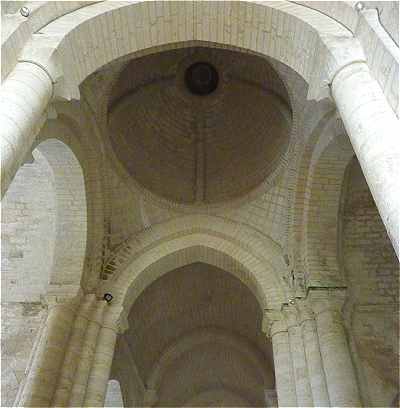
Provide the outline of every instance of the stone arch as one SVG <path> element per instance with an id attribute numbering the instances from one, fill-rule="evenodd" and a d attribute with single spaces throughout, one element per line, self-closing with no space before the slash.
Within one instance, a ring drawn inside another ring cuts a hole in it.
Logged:
<path id="1" fill-rule="evenodd" d="M 259 367 L 260 357 L 259 352 L 254 346 L 244 339 L 239 336 L 220 329 L 197 329 L 180 339 L 165 350 L 158 361 L 154 366 L 147 383 L 147 387 L 153 390 L 157 390 L 162 379 L 163 375 L 169 364 L 179 358 L 182 354 L 191 352 L 197 346 L 208 342 L 219 343 L 225 346 L 233 348 L 240 353 L 244 354 L 253 365 L 261 369 L 260 372 L 265 384 L 272 387 L 274 380 L 267 372 L 264 367 Z"/>
<path id="2" fill-rule="evenodd" d="M 60 140 L 50 138 L 37 145 L 36 149 L 46 158 L 53 172 L 56 209 L 56 229 L 53 264 L 49 279 L 49 291 L 75 293 L 79 290 L 86 251 L 86 195 L 83 175 L 81 167 L 76 157 L 70 148 Z"/>
<path id="3" fill-rule="evenodd" d="M 64 141 L 54 138 L 58 132 L 52 132 L 49 138 L 39 139 L 25 160 L 25 164 L 21 166 L 2 202 L 2 221 L 13 236 L 3 240 L 3 249 L 6 253 L 2 262 L 3 300 L 10 302 L 10 307 L 15 315 L 15 324 L 21 343 L 15 343 L 15 333 L 5 335 L 14 351 L 10 358 L 10 368 L 17 363 L 14 376 L 15 389 L 8 392 L 8 399 L 20 398 L 17 389 L 23 389 L 27 373 L 30 368 L 30 352 L 37 346 L 43 326 L 47 312 L 40 303 L 48 295 L 73 296 L 79 291 L 86 249 L 86 193 L 82 169 L 74 153 Z M 21 317 L 17 312 L 22 309 Z"/>
<path id="4" fill-rule="evenodd" d="M 330 110 L 324 114 L 316 125 L 304 149 L 299 170 L 304 176 L 304 182 L 300 181 L 298 186 L 296 215 L 297 223 L 294 227 L 294 232 L 298 242 L 294 256 L 296 266 L 306 273 L 307 286 L 344 286 L 343 277 L 340 270 L 338 256 L 338 246 L 340 229 L 339 214 L 343 182 L 346 168 L 354 154 L 353 150 L 342 123 L 335 110 Z"/>
<path id="5" fill-rule="evenodd" d="M 20 262 L 16 272 L 20 275 L 26 272 L 27 276 L 23 278 L 25 286 L 27 280 L 31 279 L 32 288 L 30 295 L 26 294 L 26 300 L 39 301 L 38 296 L 43 296 L 49 293 L 75 294 L 79 289 L 84 263 L 86 248 L 86 195 L 84 181 L 81 167 L 76 157 L 67 144 L 60 140 L 54 138 L 58 133 L 53 133 L 50 138 L 39 140 L 26 158 L 25 165 L 19 170 L 19 174 L 10 193 L 6 195 L 3 209 L 7 210 L 8 204 L 14 205 L 15 209 L 22 208 L 16 218 L 13 223 L 19 232 L 17 236 L 21 242 L 29 243 L 31 248 L 20 247 L 18 253 L 11 254 L 11 258 L 26 258 L 26 263 Z"/>
<path id="6" fill-rule="evenodd" d="M 82 115 L 82 111 L 76 104 L 59 103 L 54 106 L 57 115 L 52 119 L 48 119 L 41 130 L 36 141 L 36 146 L 45 143 L 50 140 L 56 140 L 68 147 L 75 158 L 75 164 L 81 168 L 83 187 L 80 192 L 85 195 L 86 203 L 80 214 L 85 217 L 86 227 L 84 242 L 86 248 L 82 257 L 82 263 L 81 274 L 76 276 L 75 287 L 81 286 L 89 291 L 96 287 L 103 260 L 104 211 L 103 194 L 103 178 L 101 174 L 101 145 L 94 143 L 84 135 L 90 132 L 95 133 L 90 124 Z M 67 212 L 73 210 L 66 208 Z M 78 194 L 77 190 L 74 195 Z"/>
<path id="7" fill-rule="evenodd" d="M 105 292 L 113 293 L 115 308 L 122 307 L 123 311 L 119 317 L 126 318 L 133 303 L 143 290 L 157 278 L 174 269 L 195 262 L 207 263 L 231 273 L 240 279 L 255 295 L 262 309 L 279 308 L 281 304 L 287 302 L 287 292 L 283 278 L 286 268 L 280 247 L 269 238 L 247 226 L 218 217 L 201 215 L 179 217 L 151 227 L 122 245 L 110 259 L 105 268 L 105 272 L 111 278 L 99 286 L 98 295 L 102 297 Z"/>
<path id="8" fill-rule="evenodd" d="M 53 63 L 62 67 L 66 66 L 73 67 L 64 73 L 64 84 L 58 84 L 60 95 L 79 98 L 78 86 L 89 75 L 112 61 L 128 56 L 140 56 L 150 52 L 158 52 L 162 49 L 177 48 L 183 43 L 190 44 L 191 41 L 202 41 L 223 47 L 266 55 L 289 66 L 309 83 L 314 74 L 314 58 L 330 51 L 330 40 L 335 37 L 352 38 L 351 32 L 338 22 L 312 9 L 293 3 L 223 2 L 186 2 L 178 10 L 177 3 L 149 2 L 126 3 L 116 2 L 100 2 L 60 17 L 41 29 L 41 35 L 33 38 L 30 44 L 23 52 L 21 60 L 35 60 L 55 73 Z M 52 38 L 50 48 L 48 38 Z M 42 49 L 42 53 L 37 53 L 37 49 Z M 321 52 L 314 52 L 317 48 Z"/>

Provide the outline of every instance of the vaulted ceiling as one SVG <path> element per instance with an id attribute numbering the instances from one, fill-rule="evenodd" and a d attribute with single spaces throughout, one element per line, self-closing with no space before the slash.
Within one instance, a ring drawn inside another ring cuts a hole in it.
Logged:
<path id="1" fill-rule="evenodd" d="M 273 388 L 273 363 L 271 345 L 261 329 L 262 311 L 256 299 L 247 287 L 236 278 L 221 269 L 202 263 L 196 263 L 172 271 L 157 280 L 144 291 L 133 305 L 129 317 L 129 330 L 123 335 L 142 380 L 146 386 L 158 390 L 158 404 L 164 406 L 176 406 L 195 403 L 201 405 L 209 403 L 211 395 L 224 406 L 236 396 L 236 403 L 241 405 L 240 400 L 246 401 L 247 406 L 256 406 L 265 404 L 264 390 Z M 220 396 L 215 397 L 215 391 Z"/>
<path id="2" fill-rule="evenodd" d="M 261 57 L 232 51 L 209 48 L 194 47 L 160 53 L 132 60 L 127 64 L 113 88 L 109 99 L 108 118 L 108 135 L 115 154 L 126 170 L 141 186 L 158 195 L 174 202 L 189 204 L 218 202 L 241 196 L 263 183 L 278 165 L 288 145 L 291 126 L 291 111 L 289 97 L 282 81 L 274 69 Z M 215 77 L 212 91 L 200 95 L 191 90 L 187 75 L 191 72 L 197 72 L 198 80 L 206 82 L 213 71 Z M 196 66 L 198 71 L 189 71 Z"/>

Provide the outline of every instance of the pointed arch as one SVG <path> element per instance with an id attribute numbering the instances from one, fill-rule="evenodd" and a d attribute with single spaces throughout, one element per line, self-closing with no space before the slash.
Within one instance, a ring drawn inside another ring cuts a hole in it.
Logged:
<path id="1" fill-rule="evenodd" d="M 110 278 L 99 287 L 98 295 L 102 296 L 106 291 L 114 295 L 114 304 L 122 307 L 122 317 L 126 317 L 132 305 L 143 290 L 155 280 L 171 270 L 195 262 L 207 263 L 231 273 L 242 281 L 254 294 L 262 309 L 277 308 L 287 301 L 287 292 L 283 278 L 287 267 L 284 262 L 281 248 L 271 239 L 243 224 L 232 222 L 220 217 L 203 215 L 193 215 L 178 218 L 153 226 L 124 243 L 109 260 L 106 267 Z"/>

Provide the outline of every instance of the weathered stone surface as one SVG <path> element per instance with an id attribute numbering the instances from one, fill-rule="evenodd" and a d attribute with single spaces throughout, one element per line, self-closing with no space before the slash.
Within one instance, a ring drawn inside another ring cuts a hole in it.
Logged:
<path id="1" fill-rule="evenodd" d="M 398 116 L 399 51 L 394 2 L 167 2 L 47 2 L 2 2 L 2 83 L 0 91 L 0 140 L 2 147 L 2 406 L 291 406 L 394 406 L 399 397 L 398 259 L 400 131 Z M 189 92 L 183 78 L 188 67 L 199 62 L 214 65 L 219 75 L 217 89 L 200 96 Z"/>

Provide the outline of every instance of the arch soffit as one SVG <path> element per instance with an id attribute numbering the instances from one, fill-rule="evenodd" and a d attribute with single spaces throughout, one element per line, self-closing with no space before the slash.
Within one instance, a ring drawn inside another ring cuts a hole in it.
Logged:
<path id="1" fill-rule="evenodd" d="M 46 159 L 52 170 L 53 175 L 56 210 L 55 219 L 56 231 L 54 250 L 54 259 L 49 281 L 49 292 L 61 289 L 63 293 L 74 294 L 78 293 L 83 272 L 86 252 L 87 232 L 86 199 L 84 176 L 80 164 L 71 148 L 61 140 L 49 137 L 35 147 Z"/>
<path id="2" fill-rule="evenodd" d="M 294 251 L 299 253 L 295 256 L 296 263 L 307 273 L 308 286 L 325 284 L 330 285 L 343 285 L 338 262 L 339 220 L 339 211 L 344 175 L 347 166 L 354 154 L 353 150 L 342 123 L 338 117 L 335 110 L 331 110 L 324 114 L 316 125 L 306 145 L 302 155 L 300 172 L 304 173 L 304 182 L 298 185 L 297 201 L 298 215 L 293 219 L 296 220 L 295 233 L 297 237 L 296 241 L 301 243 Z M 303 254 L 300 260 L 300 253 Z"/>
<path id="3" fill-rule="evenodd" d="M 107 262 L 105 271 L 112 274 L 112 278 L 104 282 L 98 289 L 99 296 L 106 292 L 111 292 L 115 299 L 115 306 L 120 305 L 123 309 L 121 318 L 126 318 L 132 305 L 142 291 L 156 279 L 166 273 L 180 267 L 196 262 L 202 262 L 210 264 L 231 273 L 247 285 L 256 297 L 262 309 L 279 309 L 282 303 L 287 302 L 287 292 L 283 278 L 287 268 L 284 262 L 281 247 L 269 238 L 244 224 L 236 223 L 217 216 L 195 215 L 176 218 L 153 226 L 124 243 Z"/>
<path id="4" fill-rule="evenodd" d="M 62 67 L 69 67 L 64 70 L 64 86 L 67 85 L 69 97 L 79 98 L 78 85 L 93 72 L 113 61 L 129 55 L 143 55 L 150 52 L 158 52 L 163 49 L 177 48 L 177 44 L 193 41 L 202 41 L 271 57 L 289 66 L 308 82 L 317 75 L 314 71 L 315 58 L 320 58 L 326 52 L 336 54 L 331 42 L 334 37 L 352 39 L 352 33 L 342 25 L 329 17 L 312 9 L 290 2 L 241 2 L 185 2 L 184 6 L 178 7 L 176 2 L 102 2 L 93 4 L 60 17 L 41 29 L 40 35 L 34 34 L 32 39 L 24 49 L 20 60 L 32 60 L 45 66 L 60 81 Z"/>
<path id="5" fill-rule="evenodd" d="M 193 331 L 178 340 L 164 351 L 158 361 L 153 367 L 147 381 L 147 387 L 154 390 L 158 390 L 163 377 L 170 364 L 177 360 L 183 355 L 193 350 L 197 347 L 207 343 L 220 344 L 233 349 L 241 354 L 245 355 L 251 364 L 258 369 L 262 377 L 266 387 L 272 387 L 274 382 L 273 378 L 273 374 L 269 374 L 264 366 L 259 362 L 262 361 L 259 351 L 245 339 L 239 336 L 221 329 L 211 328 L 202 328 Z"/>
<path id="6" fill-rule="evenodd" d="M 83 136 L 87 129 L 82 128 L 82 121 L 77 119 L 81 113 L 79 109 L 74 109 L 71 104 L 57 107 L 58 117 L 54 120 L 47 120 L 39 134 L 32 149 L 38 148 L 42 150 L 48 140 L 57 140 L 64 144 L 68 150 L 69 149 L 76 160 L 76 167 L 79 167 L 82 174 L 83 184 L 79 194 L 76 190 L 73 194 L 80 200 L 85 195 L 84 205 L 82 208 L 82 216 L 86 218 L 87 230 L 84 245 L 86 249 L 82 263 L 83 270 L 73 283 L 74 287 L 82 286 L 89 290 L 96 287 L 99 275 L 97 270 L 101 269 L 102 261 L 101 257 L 102 251 L 103 223 L 98 221 L 103 218 L 102 178 L 98 173 L 102 170 L 98 165 L 97 155 L 92 153 L 93 148 L 91 144 L 86 142 L 86 138 Z M 54 162 L 54 168 L 61 167 L 57 161 L 57 157 L 52 158 L 50 153 L 47 160 Z M 63 108 L 68 108 L 65 112 Z"/>

